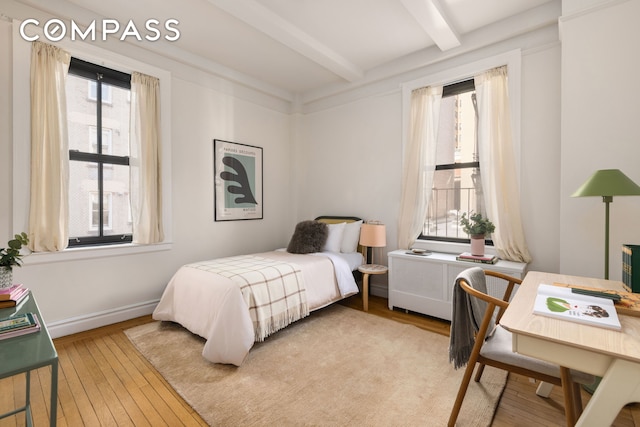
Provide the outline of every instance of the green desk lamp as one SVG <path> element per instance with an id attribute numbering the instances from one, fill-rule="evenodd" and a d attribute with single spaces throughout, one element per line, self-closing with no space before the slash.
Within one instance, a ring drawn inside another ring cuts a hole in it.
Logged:
<path id="1" fill-rule="evenodd" d="M 598 170 L 577 190 L 570 197 L 578 197 L 601 196 L 605 205 L 605 261 L 604 278 L 609 279 L 609 205 L 613 200 L 613 196 L 619 196 L 640 195 L 640 187 L 627 177 L 624 173 L 617 169 L 609 169 L 605 170 Z"/>

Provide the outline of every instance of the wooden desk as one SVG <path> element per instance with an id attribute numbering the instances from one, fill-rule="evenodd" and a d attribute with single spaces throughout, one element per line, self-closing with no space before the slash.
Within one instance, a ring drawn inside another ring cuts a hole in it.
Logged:
<path id="1" fill-rule="evenodd" d="M 533 314 L 533 307 L 538 285 L 560 283 L 581 285 L 599 288 L 622 290 L 622 282 L 532 271 L 528 273 L 501 320 L 501 325 L 513 333 L 513 351 L 535 357 L 566 367 L 583 371 L 603 378 L 576 424 L 580 426 L 610 426 L 621 409 L 627 403 L 640 401 L 640 317 L 620 316 L 623 331 L 615 331 L 568 321 L 559 320 Z"/>
<path id="2" fill-rule="evenodd" d="M 5 414 L 0 415 L 0 419 L 25 411 L 25 423 L 28 427 L 33 425 L 30 400 L 30 372 L 44 366 L 51 366 L 50 405 L 50 426 L 55 427 L 57 419 L 58 356 L 49 333 L 43 320 L 32 292 L 16 307 L 0 309 L 0 318 L 10 317 L 15 313 L 36 313 L 40 321 L 41 329 L 37 332 L 15 337 L 0 340 L 0 379 L 23 373 L 26 373 L 26 398 L 25 405 Z"/>

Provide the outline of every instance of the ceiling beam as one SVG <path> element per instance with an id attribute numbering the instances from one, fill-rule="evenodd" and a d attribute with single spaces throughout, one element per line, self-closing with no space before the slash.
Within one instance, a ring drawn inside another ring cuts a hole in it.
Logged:
<path id="1" fill-rule="evenodd" d="M 424 30 L 440 49 L 442 52 L 462 45 L 458 36 L 442 10 L 438 0 L 401 0 L 404 6 L 416 20 Z"/>
<path id="2" fill-rule="evenodd" d="M 264 6 L 255 0 L 207 0 L 212 4 L 232 15 L 309 59 L 329 70 L 347 81 L 351 82 L 363 77 L 364 73 L 360 68 L 302 30 Z"/>

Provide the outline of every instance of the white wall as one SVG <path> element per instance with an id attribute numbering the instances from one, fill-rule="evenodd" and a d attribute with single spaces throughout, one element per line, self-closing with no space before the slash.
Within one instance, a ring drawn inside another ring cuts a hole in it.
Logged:
<path id="1" fill-rule="evenodd" d="M 129 44 L 113 43 L 102 46 L 113 52 L 139 60 L 172 73 L 171 116 L 161 118 L 172 122 L 171 147 L 172 172 L 170 181 L 164 183 L 171 188 L 172 248 L 164 251 L 69 261 L 35 262 L 37 255 L 25 258 L 25 266 L 14 269 L 14 281 L 26 284 L 36 295 L 43 315 L 55 335 L 108 323 L 150 311 L 158 300 L 169 279 L 182 263 L 241 253 L 264 251 L 286 246 L 292 229 L 293 214 L 291 208 L 292 193 L 289 166 L 291 162 L 290 115 L 265 105 L 265 96 L 220 80 L 204 72 L 170 61 Z M 215 222 L 213 214 L 213 138 L 260 146 L 264 148 L 264 220 Z M 0 242 L 6 242 L 16 231 L 12 224 L 25 222 L 12 216 L 13 208 L 12 188 L 28 191 L 22 184 L 13 182 L 14 167 L 12 160 L 14 137 L 12 105 L 12 97 L 28 97 L 29 93 L 13 93 L 11 23 L 0 19 L 0 94 L 0 170 L 3 189 L 0 193 Z M 31 12 L 22 8 L 6 11 L 2 5 L 0 11 L 19 20 Z"/>
<path id="2" fill-rule="evenodd" d="M 636 23 L 640 13 L 640 0 L 600 1 L 591 0 L 589 4 L 601 3 L 583 11 L 575 1 L 566 1 L 562 11 L 572 11 L 561 17 L 562 58 L 562 135 L 561 170 L 561 236 L 560 267 L 563 273 L 600 277 L 604 275 L 604 238 L 605 206 L 600 198 L 570 198 L 571 194 L 595 171 L 601 169 L 620 169 L 635 182 L 640 184 L 640 129 L 638 125 L 640 116 L 640 81 L 637 74 L 640 67 L 640 26 Z M 610 279 L 621 280 L 621 245 L 625 243 L 640 244 L 640 228 L 637 221 L 640 216 L 640 197 L 614 197 L 611 207 L 610 254 Z"/>
<path id="3" fill-rule="evenodd" d="M 528 269 L 553 272 L 559 272 L 560 198 L 560 68 L 560 45 L 555 43 L 551 45 L 525 52 L 522 59 L 521 173 L 521 211 L 527 243 L 533 260 Z"/>
<path id="4" fill-rule="evenodd" d="M 395 202 L 400 190 L 400 178 L 396 173 L 401 160 L 401 93 L 396 92 L 369 97 L 330 109 L 307 115 L 303 118 L 303 134 L 298 143 L 299 157 L 295 166 L 298 177 L 298 220 L 307 219 L 321 213 L 358 216 L 366 220 L 380 220 L 387 224 L 387 239 L 395 241 L 395 224 L 398 212 Z"/>

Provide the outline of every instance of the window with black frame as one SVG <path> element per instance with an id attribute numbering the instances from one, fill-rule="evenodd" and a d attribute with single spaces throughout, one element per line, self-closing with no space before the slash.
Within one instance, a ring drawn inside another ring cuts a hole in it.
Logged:
<path id="1" fill-rule="evenodd" d="M 481 168 L 479 160 L 477 137 L 477 126 L 478 116 L 474 80 L 470 79 L 443 87 L 438 127 L 438 135 L 436 151 L 436 164 L 432 188 L 423 230 L 420 239 L 456 242 L 468 242 L 469 238 L 460 225 L 460 219 L 463 213 L 478 212 L 485 215 L 482 187 L 480 178 Z"/>
<path id="2" fill-rule="evenodd" d="M 132 242 L 132 221 L 130 208 L 129 145 L 130 101 L 131 78 L 129 74 L 77 59 L 72 57 L 66 82 L 69 150 L 69 246 L 85 246 Z"/>

